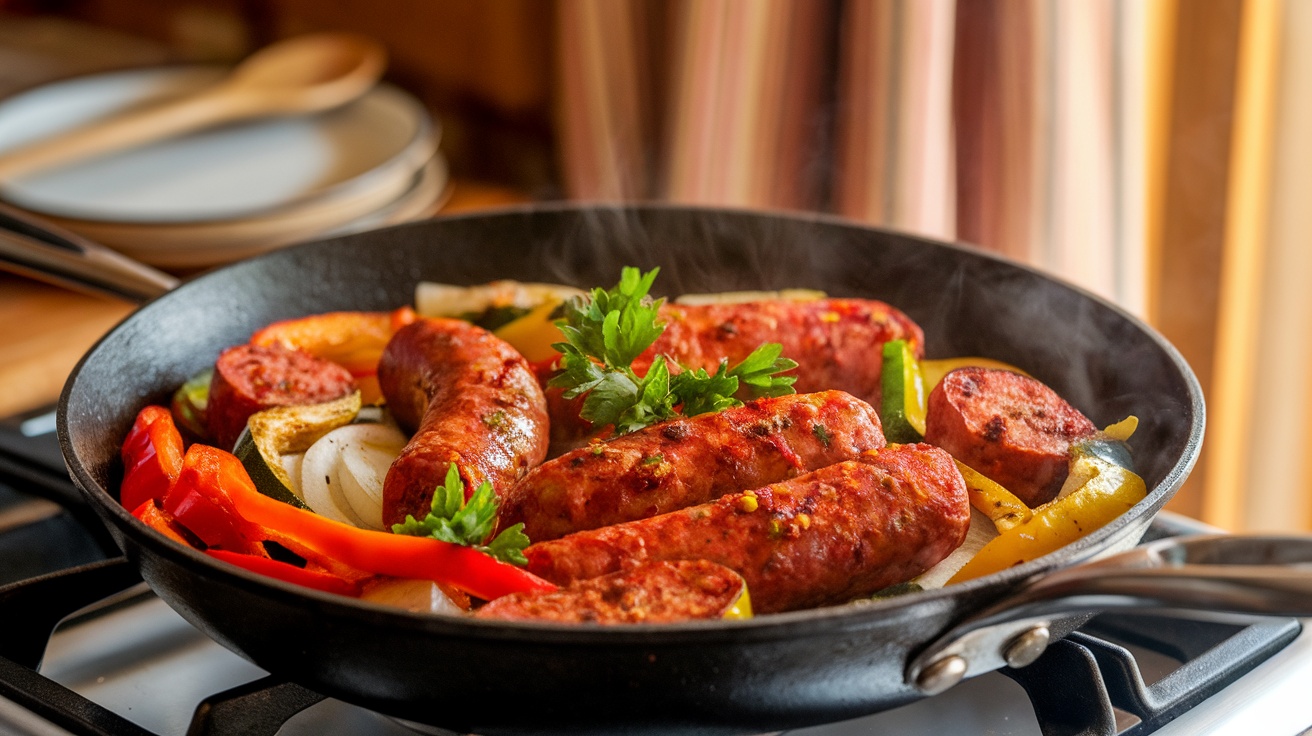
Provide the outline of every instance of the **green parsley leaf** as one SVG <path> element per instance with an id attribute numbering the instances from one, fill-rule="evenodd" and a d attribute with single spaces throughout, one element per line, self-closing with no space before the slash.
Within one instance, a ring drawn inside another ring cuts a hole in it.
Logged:
<path id="1" fill-rule="evenodd" d="M 728 371 L 728 375 L 735 377 L 748 386 L 754 398 L 778 396 L 795 393 L 792 387 L 796 380 L 796 376 L 783 376 L 777 374 L 797 368 L 798 363 L 788 358 L 782 357 L 782 345 L 778 343 L 765 343 Z"/>
<path id="2" fill-rule="evenodd" d="M 715 374 L 708 374 L 705 369 L 686 371 L 675 376 L 670 391 L 677 397 L 676 402 L 682 405 L 683 415 L 690 416 L 722 410 L 743 403 L 732 397 L 739 387 L 739 378 L 729 375 L 728 360 L 722 360 Z"/>
<path id="3" fill-rule="evenodd" d="M 446 542 L 471 547 L 504 562 L 520 565 L 528 564 L 522 550 L 531 542 L 522 530 L 523 523 L 516 524 L 502 531 L 491 542 L 487 541 L 495 525 L 498 500 L 490 482 L 484 481 L 466 502 L 465 497 L 465 485 L 459 474 L 458 466 L 454 462 L 449 466 L 444 484 L 436 487 L 429 514 L 421 521 L 408 514 L 404 522 L 392 526 L 393 533 L 433 538 Z"/>
<path id="4" fill-rule="evenodd" d="M 666 356 L 657 355 L 644 375 L 638 376 L 631 363 L 655 343 L 666 327 L 657 319 L 663 300 L 652 300 L 648 294 L 659 268 L 643 274 L 637 268 L 625 267 L 614 290 L 593 289 L 589 295 L 568 300 L 562 311 L 563 318 L 556 323 L 567 341 L 553 345 L 561 355 L 559 374 L 552 378 L 548 385 L 565 388 L 564 398 L 585 397 L 580 416 L 599 426 L 613 425 L 617 434 L 623 434 L 682 415 L 691 416 L 743 404 L 734 396 L 743 385 L 753 398 L 791 394 L 796 377 L 777 375 L 798 366 L 794 361 L 781 357 L 782 346 L 773 342 L 761 346 L 732 368 L 723 360 L 713 374 L 702 368 L 671 371 Z"/>

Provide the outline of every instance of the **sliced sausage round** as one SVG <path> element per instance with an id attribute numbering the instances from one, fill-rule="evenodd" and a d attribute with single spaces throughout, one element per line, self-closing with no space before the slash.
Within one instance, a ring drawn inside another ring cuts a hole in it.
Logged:
<path id="1" fill-rule="evenodd" d="M 232 449 L 252 413 L 273 407 L 322 403 L 340 398 L 355 390 L 355 382 L 348 370 L 334 363 L 279 344 L 263 346 L 246 344 L 223 350 L 216 362 L 210 388 L 206 417 L 207 428 L 221 448 Z"/>
<path id="2" fill-rule="evenodd" d="M 969 367 L 950 371 L 931 392 L 927 402 L 925 442 L 941 447 L 965 464 L 1003 486 L 1033 508 L 1052 499 L 1060 489 L 1068 473 L 1071 442 L 1096 434 L 1095 424 L 1043 383 L 1027 376 L 1003 370 Z"/>

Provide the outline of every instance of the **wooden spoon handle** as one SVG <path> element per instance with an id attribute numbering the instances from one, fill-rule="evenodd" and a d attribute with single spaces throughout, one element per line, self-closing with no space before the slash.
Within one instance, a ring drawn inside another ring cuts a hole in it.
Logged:
<path id="1" fill-rule="evenodd" d="M 248 113 L 240 95 L 231 94 L 228 87 L 220 86 L 206 92 L 119 115 L 40 140 L 0 156 L 0 181 L 119 151 L 243 117 Z"/>

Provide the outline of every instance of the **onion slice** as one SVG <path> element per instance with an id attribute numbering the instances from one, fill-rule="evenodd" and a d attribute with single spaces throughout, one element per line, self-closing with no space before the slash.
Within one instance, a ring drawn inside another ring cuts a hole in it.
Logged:
<path id="1" fill-rule="evenodd" d="M 345 497 L 355 512 L 369 528 L 382 529 L 383 484 L 388 470 L 407 442 L 407 437 L 398 429 L 388 424 L 356 424 L 336 430 L 341 447 L 338 465 L 338 477 Z"/>
<path id="2" fill-rule="evenodd" d="M 390 466 L 407 442 L 406 436 L 391 423 L 361 423 L 347 425 L 333 430 L 315 442 L 304 454 L 299 474 L 302 498 L 311 510 L 323 516 L 366 529 L 383 530 L 382 505 L 383 483 Z"/>
<path id="3" fill-rule="evenodd" d="M 926 590 L 940 588 L 982 549 L 990 541 L 999 535 L 996 526 L 987 516 L 972 507 L 970 524 L 966 538 L 963 544 L 936 565 L 913 580 Z"/>
<path id="4" fill-rule="evenodd" d="M 303 500 L 310 509 L 322 516 L 356 526 L 364 526 L 363 522 L 351 507 L 342 490 L 339 475 L 340 444 L 333 438 L 334 430 L 318 440 L 306 452 L 302 462 L 301 487 Z"/>

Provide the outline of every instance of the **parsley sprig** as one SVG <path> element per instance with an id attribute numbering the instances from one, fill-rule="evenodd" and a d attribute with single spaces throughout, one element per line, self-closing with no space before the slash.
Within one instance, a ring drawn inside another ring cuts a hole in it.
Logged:
<path id="1" fill-rule="evenodd" d="M 743 404 L 735 396 L 741 384 L 747 386 L 752 397 L 776 396 L 794 393 L 795 376 L 778 375 L 797 366 L 796 362 L 783 357 L 780 343 L 765 343 L 733 367 L 723 359 L 713 374 L 702 368 L 670 371 L 670 359 L 658 354 L 643 375 L 637 375 L 631 364 L 663 334 L 665 326 L 657 317 L 664 299 L 653 299 L 648 295 L 659 268 L 644 274 L 634 267 L 625 267 L 617 286 L 609 290 L 594 288 L 589 295 L 569 300 L 564 306 L 563 319 L 556 321 L 567 341 L 553 345 L 562 355 L 560 365 L 562 372 L 550 381 L 550 385 L 565 388 L 565 398 L 585 397 L 580 416 L 598 426 L 614 425 L 616 434 L 623 434 L 682 415 L 691 416 Z"/>
<path id="2" fill-rule="evenodd" d="M 456 464 L 452 463 L 449 467 L 444 483 L 435 489 L 430 512 L 423 520 L 417 520 L 408 514 L 404 522 L 393 525 L 393 533 L 433 538 L 446 542 L 472 547 L 501 561 L 523 566 L 528 564 L 522 550 L 529 545 L 530 540 L 523 532 L 523 523 L 518 523 L 500 532 L 491 541 L 487 541 L 495 525 L 498 500 L 490 482 L 483 481 L 467 502 L 465 498 L 465 486 Z"/>

